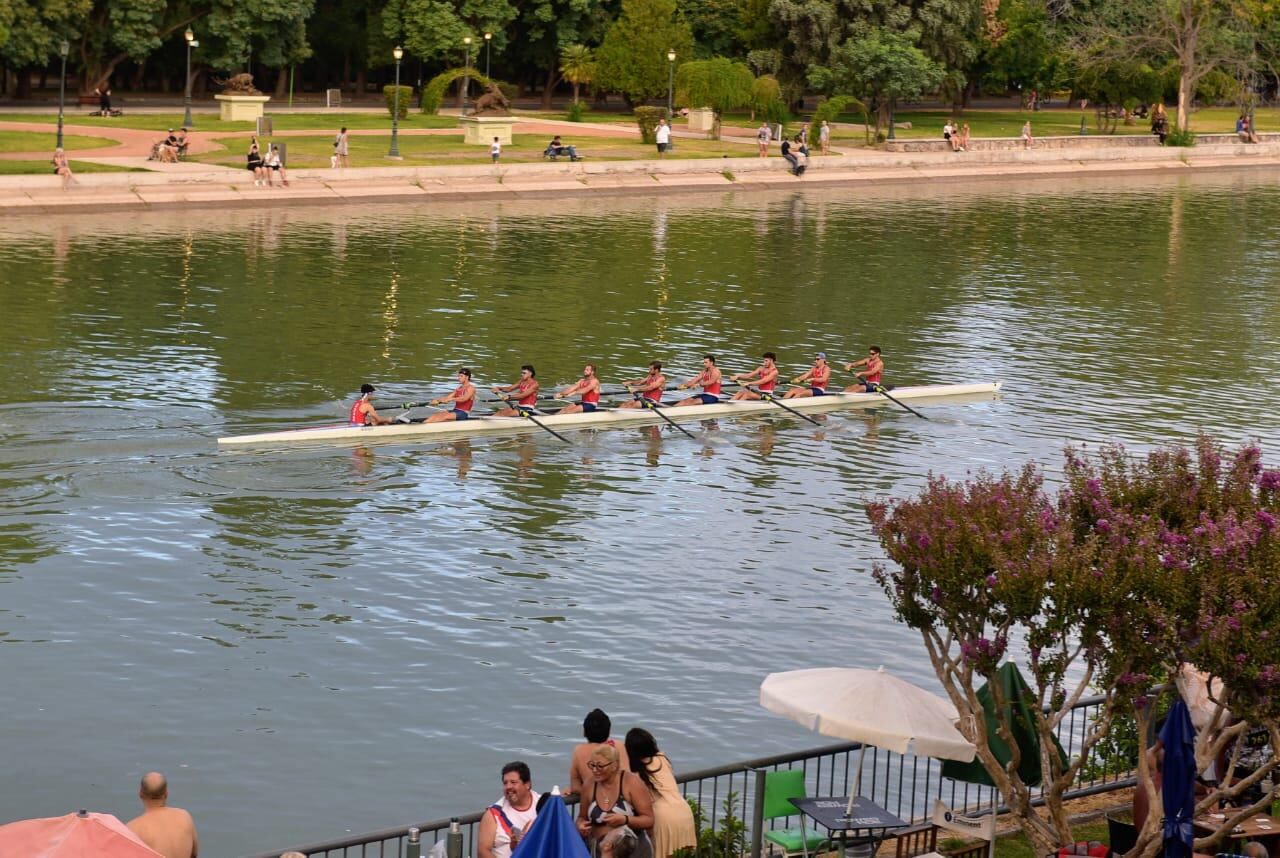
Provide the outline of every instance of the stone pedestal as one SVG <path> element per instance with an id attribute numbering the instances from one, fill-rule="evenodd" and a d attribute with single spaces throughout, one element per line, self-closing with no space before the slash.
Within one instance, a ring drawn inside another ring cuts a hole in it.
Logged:
<path id="1" fill-rule="evenodd" d="M 496 136 L 502 145 L 512 144 L 513 127 L 516 121 L 514 117 L 482 115 L 483 116 L 463 116 L 459 118 L 459 124 L 464 130 L 464 144 L 475 145 L 490 145 Z"/>
<path id="2" fill-rule="evenodd" d="M 225 121 L 244 121 L 253 122 L 264 115 L 264 105 L 272 97 L 267 95 L 225 94 L 220 93 L 213 97 L 220 102 L 220 120 Z"/>
<path id="3" fill-rule="evenodd" d="M 714 110 L 710 108 L 694 108 L 689 111 L 688 120 L 688 130 L 699 132 L 710 133 L 714 130 L 715 120 Z"/>

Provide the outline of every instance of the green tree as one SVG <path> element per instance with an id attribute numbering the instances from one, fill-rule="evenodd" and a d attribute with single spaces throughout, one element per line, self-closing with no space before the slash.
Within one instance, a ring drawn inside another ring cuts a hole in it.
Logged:
<path id="1" fill-rule="evenodd" d="M 940 84 L 946 74 L 942 65 L 929 58 L 917 45 L 914 31 L 900 32 L 876 30 L 864 37 L 850 40 L 838 47 L 832 56 L 830 67 L 817 67 L 810 73 L 811 84 L 827 92 L 851 93 L 864 100 L 874 101 L 877 107 L 875 134 L 888 122 L 894 105 L 898 100 L 917 99 Z"/>
<path id="2" fill-rule="evenodd" d="M 429 62 L 456 63 L 465 57 L 464 38 L 471 37 L 470 58 L 473 65 L 484 48 L 482 34 L 489 31 L 495 34 L 492 50 L 499 50 L 505 42 L 504 29 L 518 16 L 517 8 L 507 0 L 389 0 L 382 13 L 384 33 L 393 41 L 400 40 L 405 49 L 417 57 Z"/>
<path id="3" fill-rule="evenodd" d="M 1118 107 L 1137 101 L 1152 103 L 1159 99 L 1162 90 L 1160 74 L 1146 64 L 1139 61 L 1130 60 L 1125 62 L 1097 62 L 1077 70 L 1074 76 L 1073 96 L 1088 99 L 1094 106 L 1098 130 L 1107 133 L 1115 133 L 1117 126 Z"/>
<path id="4" fill-rule="evenodd" d="M 743 52 L 738 34 L 742 27 L 742 6 L 740 0 L 678 0 L 679 14 L 689 23 L 694 39 L 696 56 L 703 58 L 718 56 L 740 56 Z"/>
<path id="5" fill-rule="evenodd" d="M 580 44 L 573 44 L 565 48 L 561 56 L 560 72 L 564 79 L 569 81 L 573 87 L 573 104 L 579 104 L 579 88 L 581 84 L 591 82 L 595 75 L 595 58 L 590 48 Z"/>
<path id="6" fill-rule="evenodd" d="M 983 89 L 1000 94 L 1020 85 L 1024 90 L 1037 89 L 1042 91 L 1052 87 L 1061 75 L 1061 47 L 1053 32 L 1048 8 L 1044 0 L 1002 0 L 983 41 L 980 59 Z"/>
<path id="7" fill-rule="evenodd" d="M 755 78 L 746 64 L 721 57 L 716 59 L 694 61 L 681 64 L 676 75 L 675 88 L 675 99 L 679 106 L 692 108 L 709 107 L 713 110 L 714 118 L 712 139 L 720 139 L 720 118 L 723 112 L 748 106 L 752 101 Z"/>
<path id="8" fill-rule="evenodd" d="M 217 0 L 211 7 L 201 26 L 201 53 L 212 68 L 223 70 L 238 70 L 246 67 L 251 56 L 254 61 L 285 72 L 290 64 L 303 61 L 312 54 L 307 38 L 306 22 L 315 11 L 314 0 L 256 0 L 252 4 L 232 0 Z M 287 75 L 278 75 L 277 91 L 282 91 Z"/>
<path id="9" fill-rule="evenodd" d="M 90 0 L 0 0 L 0 64 L 19 69 L 43 65 L 58 55 L 59 44 L 64 37 L 73 38 L 82 29 L 91 4 Z"/>
<path id="10" fill-rule="evenodd" d="M 513 32 L 507 52 L 512 62 L 527 70 L 529 74 L 540 73 L 543 109 L 550 109 L 552 96 L 561 77 L 560 58 L 565 49 L 572 44 L 599 44 L 611 17 L 606 9 L 614 7 L 612 1 L 606 6 L 604 0 L 527 0 L 520 4 L 520 15 L 512 27 Z"/>
<path id="11" fill-rule="evenodd" d="M 169 39 L 181 39 L 182 30 L 209 15 L 211 6 L 207 0 L 197 0 L 189 4 L 171 4 L 163 0 L 94 0 L 85 19 L 78 46 L 81 71 L 81 91 L 86 92 L 105 85 L 116 68 L 126 60 L 143 61 Z"/>
<path id="12" fill-rule="evenodd" d="M 669 65 L 667 51 L 674 49 L 678 59 L 693 56 L 693 38 L 688 24 L 678 17 L 675 0 L 623 0 L 621 15 L 609 29 L 597 53 L 596 86 L 621 93 L 633 104 L 665 95 L 668 87 Z"/>

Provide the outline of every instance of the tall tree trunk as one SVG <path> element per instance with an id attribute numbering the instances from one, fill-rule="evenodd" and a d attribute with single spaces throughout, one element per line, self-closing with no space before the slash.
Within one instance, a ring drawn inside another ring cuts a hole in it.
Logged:
<path id="1" fill-rule="evenodd" d="M 360 97 L 366 92 L 368 72 L 366 68 L 362 66 L 356 71 L 355 90 L 356 97 Z"/>
<path id="2" fill-rule="evenodd" d="M 273 95 L 276 99 L 283 99 L 287 97 L 288 85 L 288 75 L 289 71 L 287 66 L 283 66 L 278 70 Z"/>
<path id="3" fill-rule="evenodd" d="M 31 98 L 31 74 L 29 68 L 23 68 L 18 70 L 17 75 L 15 98 L 25 100 Z"/>
<path id="4" fill-rule="evenodd" d="M 343 56 L 342 73 L 342 78 L 338 88 L 344 91 L 350 92 L 351 68 L 351 59 L 350 50 L 344 52 Z"/>
<path id="5" fill-rule="evenodd" d="M 145 61 L 139 61 L 133 71 L 133 74 L 131 79 L 130 88 L 136 91 L 144 90 L 145 86 L 146 65 Z"/>
<path id="6" fill-rule="evenodd" d="M 46 66 L 41 68 L 40 77 L 39 89 L 43 91 L 43 90 L 47 89 L 48 73 L 48 68 Z"/>
<path id="7" fill-rule="evenodd" d="M 1188 68 L 1184 64 L 1181 68 L 1179 80 L 1176 126 L 1178 131 L 1185 132 L 1189 130 L 1190 116 L 1194 86 Z"/>
<path id="8" fill-rule="evenodd" d="M 542 94 L 541 105 L 543 110 L 550 110 L 555 89 L 560 79 L 559 73 L 554 63 L 548 70 L 548 71 Z"/>
<path id="9" fill-rule="evenodd" d="M 575 104 L 579 104 L 579 82 L 575 81 L 573 84 L 573 100 Z"/>

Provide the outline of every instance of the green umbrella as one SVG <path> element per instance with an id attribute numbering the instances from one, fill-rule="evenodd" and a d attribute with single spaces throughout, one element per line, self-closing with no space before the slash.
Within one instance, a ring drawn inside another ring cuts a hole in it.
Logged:
<path id="1" fill-rule="evenodd" d="M 1021 758 L 1018 773 L 1023 782 L 1030 786 L 1040 785 L 1042 777 L 1038 735 L 1034 723 L 1034 695 L 1014 663 L 1007 662 L 998 668 L 997 673 L 1014 738 L 1021 752 Z M 991 692 L 987 684 L 978 691 L 977 696 L 983 707 L 989 748 L 999 763 L 1007 764 L 1011 757 L 1011 749 L 997 733 L 997 726 Z M 945 761 L 942 768 L 942 776 L 965 782 L 995 786 L 980 759 L 976 758 L 972 762 L 964 763 L 951 760 Z M 1056 737 L 1054 744 L 1063 766 L 1067 765 L 1067 757 Z"/>

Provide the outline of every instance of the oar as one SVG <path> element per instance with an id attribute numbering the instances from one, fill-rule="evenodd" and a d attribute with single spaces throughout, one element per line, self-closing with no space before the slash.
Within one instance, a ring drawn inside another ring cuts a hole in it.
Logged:
<path id="1" fill-rule="evenodd" d="M 748 389 L 760 396 L 764 401 L 769 402 L 796 416 L 800 417 L 815 425 L 821 426 L 822 424 L 811 416 L 802 413 L 784 404 L 780 401 L 770 392 L 764 392 L 751 385 L 746 385 Z"/>
<path id="2" fill-rule="evenodd" d="M 534 417 L 529 413 L 518 407 L 516 409 L 518 415 L 523 417 L 529 420 L 537 426 L 554 436 L 566 444 L 573 444 L 569 440 Z M 509 397 L 502 396 L 501 399 L 510 405 Z"/>
<path id="3" fill-rule="evenodd" d="M 643 407 L 652 411 L 673 427 L 677 429 L 693 440 L 694 435 L 685 429 L 663 413 L 659 407 L 643 397 L 638 397 L 642 403 Z"/>
<path id="4" fill-rule="evenodd" d="M 875 390 L 884 396 L 913 414 L 923 419 L 928 419 L 927 417 L 904 403 L 891 395 L 881 384 L 875 382 Z"/>

